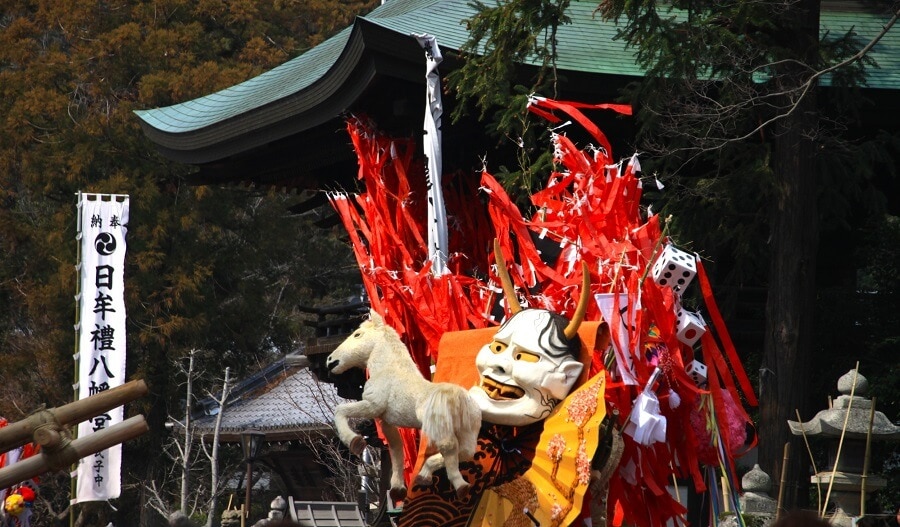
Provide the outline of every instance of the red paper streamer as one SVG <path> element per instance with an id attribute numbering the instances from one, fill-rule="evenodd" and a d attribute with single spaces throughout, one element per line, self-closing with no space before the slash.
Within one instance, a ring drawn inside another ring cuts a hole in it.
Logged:
<path id="1" fill-rule="evenodd" d="M 583 126 L 599 144 L 600 150 L 580 149 L 564 135 L 553 135 L 555 170 L 549 174 L 544 188 L 531 195 L 536 214 L 526 218 L 495 179 L 485 170 L 479 179 L 446 173 L 443 190 L 449 218 L 449 274 L 432 275 L 426 252 L 426 198 L 423 162 L 415 156 L 412 139 L 393 139 L 378 134 L 370 123 L 356 117 L 348 120 L 347 129 L 359 160 L 359 177 L 366 190 L 355 196 L 332 194 L 331 201 L 346 228 L 373 307 L 399 332 L 423 374 L 429 376 L 443 332 L 487 327 L 499 323 L 491 316 L 501 291 L 493 269 L 492 240 L 498 239 L 523 305 L 548 309 L 571 317 L 581 289 L 581 261 L 588 264 L 592 293 L 626 294 L 630 308 L 623 314 L 616 310 L 608 326 L 616 334 L 623 320 L 634 323 L 623 337 L 639 383 L 646 383 L 654 369 L 645 350 L 649 346 L 656 350 L 663 374 L 657 387 L 663 416 L 667 419 L 668 440 L 648 446 L 636 444 L 627 434 L 620 468 L 610 482 L 608 514 L 615 526 L 664 527 L 670 520 L 683 525 L 685 509 L 665 491 L 674 476 L 692 478 L 696 491 L 705 489 L 690 417 L 699 396 L 709 392 L 694 385 L 683 367 L 694 358 L 694 350 L 677 340 L 674 314 L 678 300 L 673 290 L 655 283 L 647 273 L 665 240 L 657 215 L 644 219 L 640 205 L 642 188 L 635 158 L 615 163 L 609 139 L 580 110 L 606 109 L 630 116 L 631 108 L 623 105 L 595 105 L 535 98 L 529 110 L 556 123 L 560 112 Z M 722 383 L 738 402 L 738 385 L 749 405 L 757 402 L 718 309 L 702 264 L 698 263 L 698 281 L 717 336 L 726 351 L 723 356 L 712 333 L 701 341 L 700 351 L 715 385 Z M 605 395 L 610 415 L 617 411 L 620 426 L 624 426 L 641 386 L 625 385 L 610 371 Z M 714 412 L 721 423 L 726 415 L 722 395 L 713 393 Z M 600 320 L 599 307 L 592 301 L 585 320 Z M 590 369 L 598 372 L 604 357 L 593 356 Z M 471 206 L 477 194 L 486 198 L 487 207 Z M 680 406 L 670 407 L 670 390 L 681 398 Z M 544 253 L 555 245 L 560 255 L 551 261 Z M 414 444 L 409 444 L 407 459 L 414 459 Z M 633 471 L 633 481 L 623 471 Z"/>

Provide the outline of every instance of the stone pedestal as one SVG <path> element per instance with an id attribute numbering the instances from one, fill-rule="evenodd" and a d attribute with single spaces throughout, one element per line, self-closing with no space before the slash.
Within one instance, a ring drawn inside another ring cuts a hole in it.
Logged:
<path id="1" fill-rule="evenodd" d="M 821 472 L 811 477 L 811 483 L 819 485 L 822 498 L 828 493 L 829 485 L 831 489 L 828 502 L 834 505 L 835 509 L 829 520 L 833 525 L 842 526 L 853 526 L 853 518 L 859 518 L 861 511 L 861 494 L 863 477 L 859 474 L 839 472 Z M 875 475 L 866 477 L 866 494 L 879 490 L 885 487 L 887 483 L 884 478 Z"/>

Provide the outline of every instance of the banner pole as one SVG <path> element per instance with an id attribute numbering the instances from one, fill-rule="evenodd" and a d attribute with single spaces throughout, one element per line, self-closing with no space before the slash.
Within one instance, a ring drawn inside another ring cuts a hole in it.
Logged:
<path id="1" fill-rule="evenodd" d="M 78 401 L 78 391 L 80 344 L 80 337 L 81 285 L 82 259 L 81 240 L 83 230 L 81 209 L 82 205 L 82 193 L 80 189 L 76 194 L 76 237 L 76 262 L 75 267 L 76 271 L 75 314 L 75 339 L 73 357 L 74 368 L 73 373 L 73 402 Z M 71 465 L 70 474 L 70 501 L 68 510 L 69 526 L 74 527 L 75 519 L 74 513 L 76 490 L 76 481 L 72 474 L 76 474 L 77 461 Z M 76 423 L 69 427 L 73 437 L 77 438 L 78 427 Z"/>

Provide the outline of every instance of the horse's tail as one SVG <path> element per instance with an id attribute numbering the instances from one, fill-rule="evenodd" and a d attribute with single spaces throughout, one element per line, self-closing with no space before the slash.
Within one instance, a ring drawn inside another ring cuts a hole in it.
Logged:
<path id="1" fill-rule="evenodd" d="M 477 404 L 462 387 L 452 383 L 435 383 L 434 388 L 427 398 L 423 406 L 422 429 L 423 434 L 427 436 L 430 443 L 438 446 L 450 440 L 458 443 L 460 458 L 470 459 L 474 453 L 477 441 L 477 437 L 481 424 L 481 411 Z"/>

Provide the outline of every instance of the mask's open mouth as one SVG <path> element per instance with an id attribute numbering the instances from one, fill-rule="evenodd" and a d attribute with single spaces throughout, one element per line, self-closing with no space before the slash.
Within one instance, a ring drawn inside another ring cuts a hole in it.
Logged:
<path id="1" fill-rule="evenodd" d="M 496 400 L 500 400 L 519 399 L 525 395 L 525 391 L 521 388 L 517 386 L 500 383 L 487 377 L 483 377 L 480 388 L 485 391 L 490 398 Z"/>

